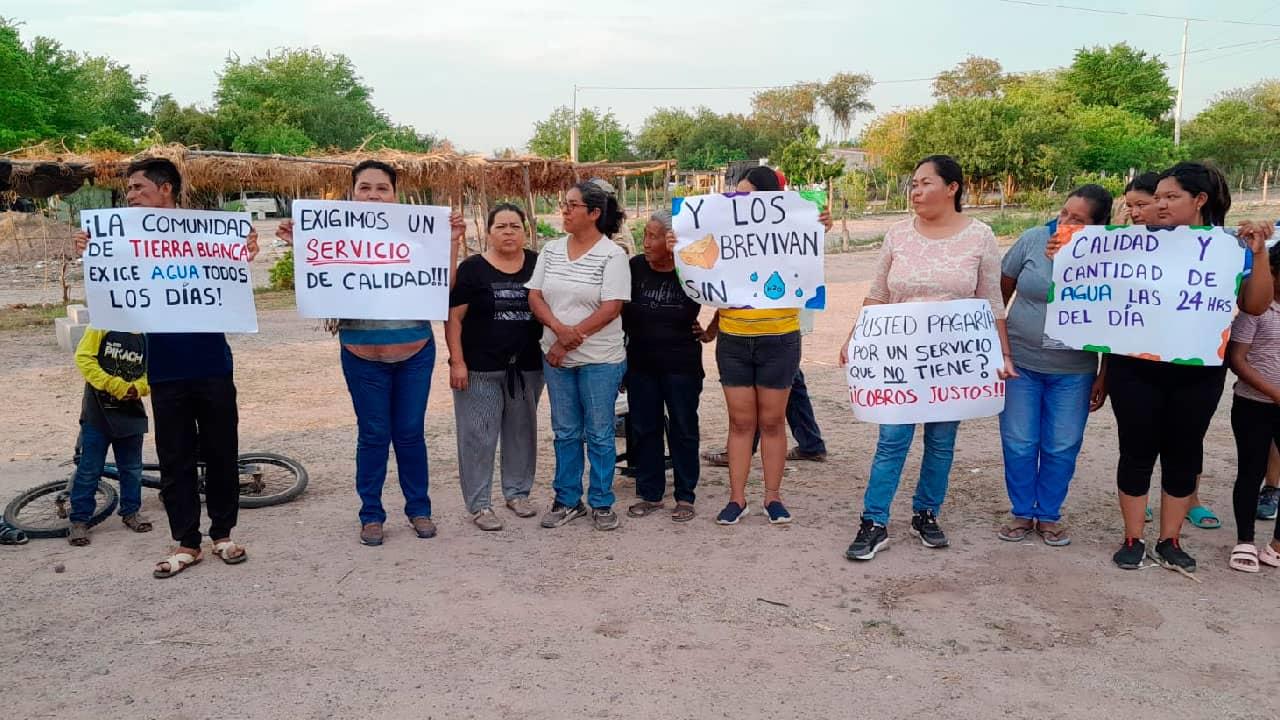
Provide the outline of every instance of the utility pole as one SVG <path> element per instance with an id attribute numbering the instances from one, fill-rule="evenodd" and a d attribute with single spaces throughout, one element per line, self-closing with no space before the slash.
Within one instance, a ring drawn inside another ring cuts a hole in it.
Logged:
<path id="1" fill-rule="evenodd" d="M 1189 27 L 1189 20 L 1184 20 L 1184 29 L 1182 37 L 1180 67 L 1175 105 L 1174 132 L 1174 146 L 1180 145 L 1185 76 L 1187 57 L 1187 50 Z"/>
<path id="2" fill-rule="evenodd" d="M 572 110 L 570 132 L 570 160 L 576 164 L 578 161 L 578 133 L 577 108 L 577 102 L 578 86 L 574 83 L 573 92 Z M 1184 41 L 1184 51 L 1185 49 L 1185 39 Z"/>

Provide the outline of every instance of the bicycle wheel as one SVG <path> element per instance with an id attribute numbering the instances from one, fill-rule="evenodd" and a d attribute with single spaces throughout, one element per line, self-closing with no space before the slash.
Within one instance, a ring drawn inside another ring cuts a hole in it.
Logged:
<path id="1" fill-rule="evenodd" d="M 308 483 L 309 477 L 307 471 L 297 460 L 273 453 L 247 453 L 239 455 L 238 462 L 239 468 L 240 508 L 256 508 L 277 505 L 290 501 L 302 494 Z"/>
<path id="2" fill-rule="evenodd" d="M 69 532 L 70 521 L 68 517 L 70 510 L 68 480 L 57 480 L 24 491 L 8 503 L 3 514 L 4 520 L 33 538 L 52 538 L 65 537 Z M 118 503 L 118 493 L 114 486 L 104 481 L 99 481 L 95 499 L 95 508 L 88 523 L 91 527 L 101 522 L 111 515 Z"/>

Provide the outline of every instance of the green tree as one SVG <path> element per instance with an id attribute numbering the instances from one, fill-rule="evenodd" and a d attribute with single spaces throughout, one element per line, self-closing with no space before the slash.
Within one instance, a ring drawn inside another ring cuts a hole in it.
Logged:
<path id="1" fill-rule="evenodd" d="M 751 118 L 772 149 L 779 149 L 800 136 L 806 128 L 814 126 L 821 87 L 820 83 L 798 83 L 790 87 L 769 89 L 755 93 L 751 100 L 752 111 Z"/>
<path id="2" fill-rule="evenodd" d="M 919 116 L 927 112 L 925 108 L 911 108 L 882 114 L 871 121 L 863 130 L 858 144 L 870 154 L 876 162 L 890 172 L 903 173 L 910 171 L 917 159 L 910 156 L 911 149 L 907 142 L 909 129 Z"/>
<path id="3" fill-rule="evenodd" d="M 49 112 L 45 99 L 39 91 L 31 57 L 26 48 L 22 45 L 16 24 L 0 16 L 0 151 L 9 150 L 48 135 L 53 130 L 46 122 Z"/>
<path id="4" fill-rule="evenodd" d="M 293 126 L 277 122 L 263 125 L 254 125 L 240 132 L 232 144 L 231 149 L 236 152 L 263 154 L 304 155 L 315 148 L 315 143 L 301 130 Z"/>
<path id="5" fill-rule="evenodd" d="M 145 88 L 145 77 L 135 77 L 127 67 L 103 57 L 83 56 L 64 49 L 56 40 L 37 36 L 28 47 L 22 44 L 17 24 L 0 17 L 0 146 L 8 147 L 41 139 L 64 138 L 73 142 L 99 128 L 112 128 L 131 138 L 140 137 L 145 129 L 147 116 L 141 105 L 149 96 Z"/>
<path id="6" fill-rule="evenodd" d="M 769 136 L 754 119 L 738 114 L 717 114 L 706 108 L 700 108 L 694 119 L 693 129 L 676 150 L 676 158 L 681 168 L 700 170 L 711 170 L 730 162 L 759 159 L 771 155 L 774 147 Z"/>
<path id="7" fill-rule="evenodd" d="M 995 59 L 970 55 L 951 69 L 940 73 L 933 82 L 933 96 L 941 100 L 949 100 L 973 97 L 996 97 L 1000 92 L 1006 80 L 1002 65 Z"/>
<path id="8" fill-rule="evenodd" d="M 1154 121 L 1169 112 L 1173 105 L 1175 92 L 1166 75 L 1167 65 L 1160 59 L 1121 42 L 1108 48 L 1098 47 L 1078 50 L 1071 65 L 1063 73 L 1061 79 L 1064 89 L 1080 100 L 1084 105 L 1117 107 Z"/>
<path id="9" fill-rule="evenodd" d="M 193 105 L 182 107 L 171 95 L 165 94 L 157 98 L 152 107 L 152 122 L 154 131 L 166 142 L 175 142 L 190 147 L 196 147 L 207 150 L 224 150 L 228 147 L 223 143 L 214 114 L 203 110 Z"/>
<path id="10" fill-rule="evenodd" d="M 1074 167 L 1086 172 L 1126 173 L 1130 169 L 1145 170 L 1169 166 L 1178 156 L 1171 138 L 1149 120 L 1121 108 L 1101 106 L 1085 107 L 1074 108 L 1071 117 L 1071 135 L 1077 141 Z"/>
<path id="11" fill-rule="evenodd" d="M 843 173 L 844 167 L 843 163 L 829 159 L 825 149 L 821 147 L 819 134 L 814 127 L 805 128 L 801 137 L 788 144 L 782 151 L 777 163 L 778 167 L 787 177 L 789 182 L 799 185 L 820 183 L 839 176 Z"/>
<path id="12" fill-rule="evenodd" d="M 645 119 L 635 138 L 636 153 L 643 159 L 664 159 L 676 157 L 678 148 L 692 133 L 696 124 L 693 114 L 681 108 L 658 108 Z M 706 108 L 699 108 L 698 113 L 709 112 Z"/>
<path id="13" fill-rule="evenodd" d="M 106 58 L 85 56 L 81 61 L 79 71 L 84 90 L 83 100 L 86 112 L 98 127 L 109 127 L 129 137 L 136 138 L 143 134 L 149 122 L 149 115 L 144 109 L 144 105 L 151 97 L 145 86 L 146 76 L 133 76 L 128 67 L 120 65 Z"/>
<path id="14" fill-rule="evenodd" d="M 76 144 L 76 148 L 83 151 L 96 150 L 107 150 L 130 154 L 135 152 L 139 149 L 136 142 L 113 127 L 101 127 L 88 134 Z"/>
<path id="15" fill-rule="evenodd" d="M 370 88 L 363 84 L 349 58 L 341 54 L 327 54 L 318 49 L 286 48 L 275 54 L 245 62 L 233 57 L 226 60 L 215 94 L 218 120 L 226 140 L 233 146 L 261 146 L 266 138 L 275 138 L 267 145 L 275 145 L 277 140 L 293 147 L 303 135 L 316 147 L 346 149 L 354 148 L 371 135 L 389 127 L 386 117 L 372 104 Z M 284 133 L 283 128 L 293 128 L 301 133 Z"/>
<path id="16" fill-rule="evenodd" d="M 403 125 L 393 125 L 375 134 L 364 143 L 364 147 L 369 150 L 391 149 L 409 152 L 428 152 L 439 146 L 440 142 L 434 135 L 419 133 L 413 126 Z"/>
<path id="17" fill-rule="evenodd" d="M 582 162 L 627 160 L 633 157 L 629 132 L 619 124 L 612 111 L 601 113 L 597 108 L 584 108 L 578 112 L 578 159 Z M 547 119 L 535 123 L 533 135 L 528 142 L 528 147 L 531 152 L 544 157 L 565 158 L 570 155 L 570 132 L 573 122 L 573 113 L 566 105 L 555 109 Z"/>
<path id="18" fill-rule="evenodd" d="M 1280 80 L 1267 80 L 1255 86 L 1226 93 L 1216 99 L 1185 127 L 1184 136 L 1190 157 L 1212 161 L 1231 174 L 1256 171 L 1259 165 L 1274 165 L 1280 158 Z"/>
<path id="19" fill-rule="evenodd" d="M 838 73 L 820 86 L 817 91 L 817 98 L 830 116 L 838 139 L 843 140 L 847 138 L 855 117 L 859 113 L 874 112 L 874 106 L 865 97 L 874 83 L 869 74 Z"/>

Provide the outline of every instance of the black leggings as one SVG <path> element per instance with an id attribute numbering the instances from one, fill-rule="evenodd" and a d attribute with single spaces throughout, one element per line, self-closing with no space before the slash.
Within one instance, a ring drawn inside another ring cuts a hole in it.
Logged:
<path id="1" fill-rule="evenodd" d="M 1163 491 L 1174 498 L 1184 498 L 1194 493 L 1203 460 L 1203 440 L 1224 389 L 1226 368 L 1186 366 L 1114 355 L 1108 357 L 1106 383 L 1117 424 L 1120 456 L 1117 468 L 1117 482 L 1120 492 L 1131 497 L 1141 497 L 1148 493 L 1156 458 L 1160 458 Z"/>
<path id="2" fill-rule="evenodd" d="M 1232 406 L 1231 422 L 1238 453 L 1238 471 L 1233 493 L 1233 503 L 1237 530 L 1238 542 L 1252 544 L 1254 539 L 1257 506 L 1261 485 L 1265 476 L 1271 443 L 1280 443 L 1280 405 L 1256 401 L 1236 395 Z M 1280 518 L 1274 532 L 1275 539 L 1280 542 Z"/>

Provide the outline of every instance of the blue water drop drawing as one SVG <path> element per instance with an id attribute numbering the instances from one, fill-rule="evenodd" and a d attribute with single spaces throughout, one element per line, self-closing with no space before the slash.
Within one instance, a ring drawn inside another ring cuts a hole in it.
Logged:
<path id="1" fill-rule="evenodd" d="M 758 273 L 753 272 L 750 277 L 751 282 L 757 282 L 759 279 Z"/>
<path id="2" fill-rule="evenodd" d="M 803 297 L 803 293 L 804 294 L 802 289 L 797 289 L 795 292 L 795 296 L 798 297 Z"/>
<path id="3" fill-rule="evenodd" d="M 779 273 L 775 270 L 764 284 L 764 292 L 767 297 L 772 300 L 778 300 L 785 294 L 786 286 Z"/>

